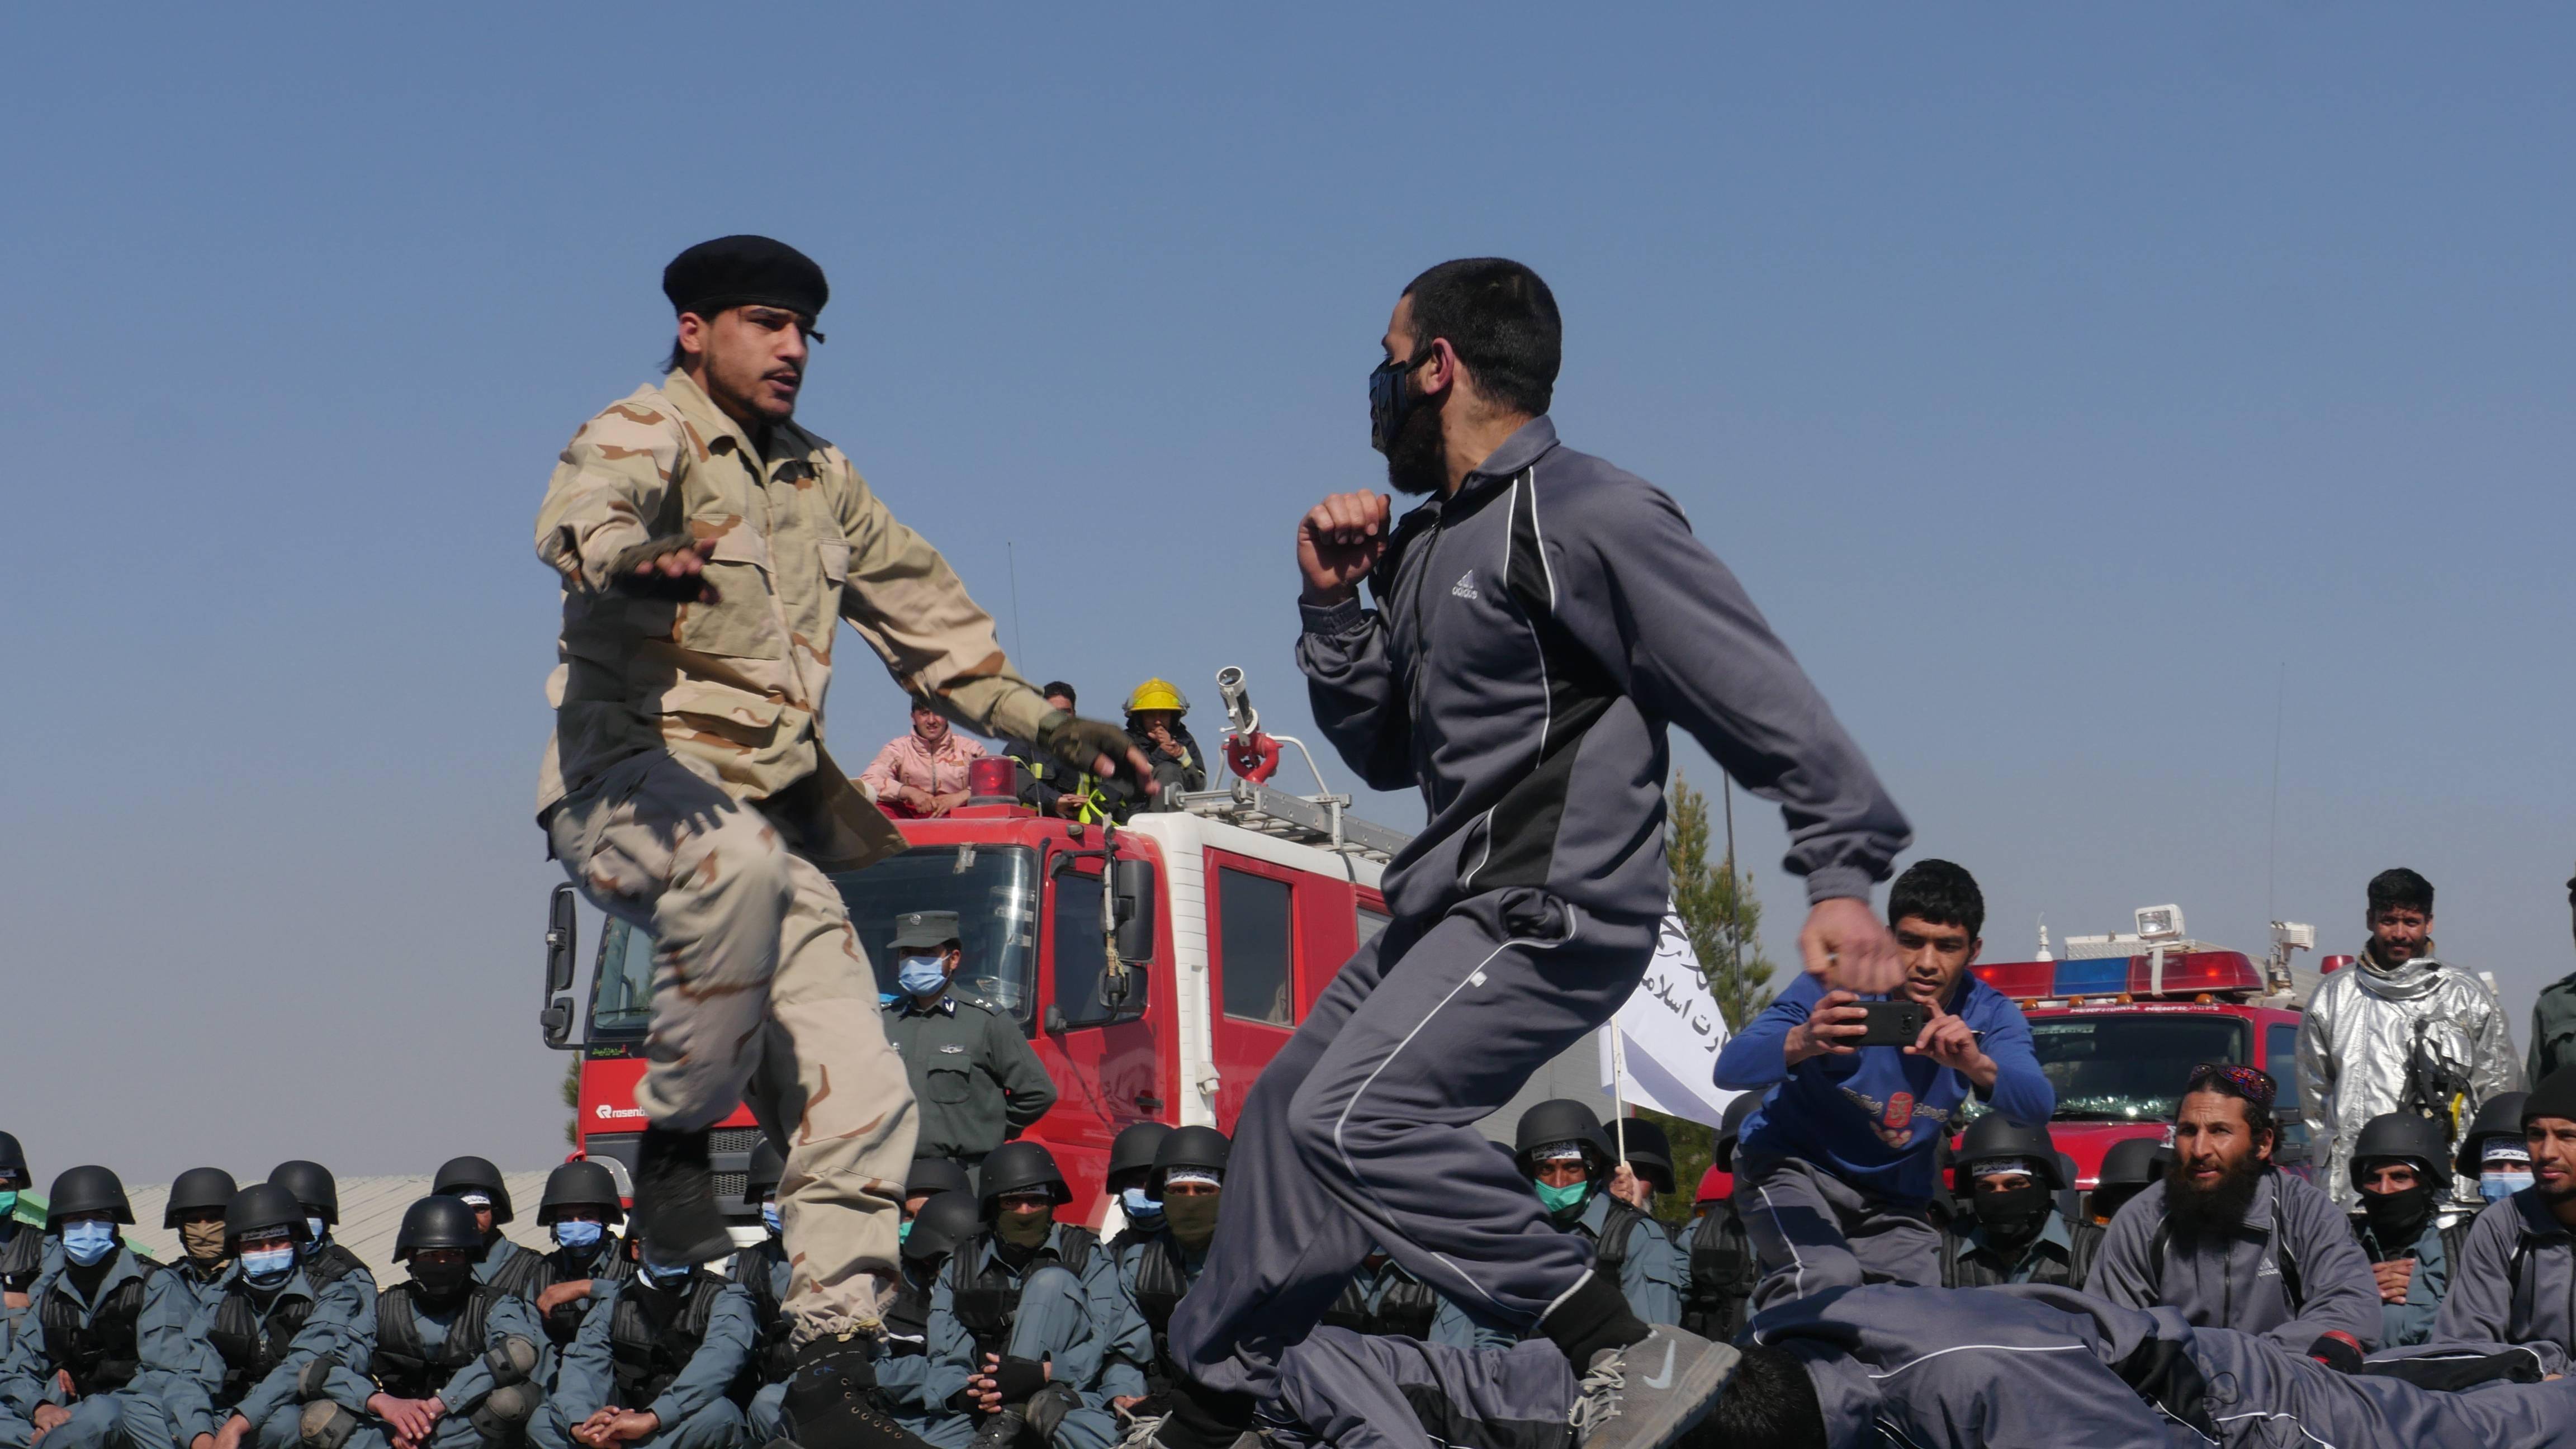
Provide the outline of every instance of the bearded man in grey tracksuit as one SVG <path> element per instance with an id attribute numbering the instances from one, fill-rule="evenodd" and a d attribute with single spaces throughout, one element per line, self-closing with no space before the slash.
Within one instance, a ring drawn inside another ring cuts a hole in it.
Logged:
<path id="1" fill-rule="evenodd" d="M 1169 1339 L 1185 1378 L 1151 1439 L 1168 1449 L 1227 1449 L 1276 1387 L 1281 1354 L 1316 1325 L 1374 1244 L 1431 1288 L 1499 1327 L 1544 1335 L 1586 1379 L 1596 1449 L 1656 1449 L 1706 1412 L 1732 1356 L 1721 1344 L 1634 1318 L 1615 1283 L 1593 1276 L 1587 1244 L 1548 1225 L 1525 1184 L 1473 1127 L 1629 998 L 1651 958 L 1670 889 L 1663 844 L 1669 724 L 1686 728 L 1747 788 L 1781 803 L 1814 909 L 1802 939 L 1809 969 L 1865 993 L 1890 989 L 1900 976 L 1890 939 L 1867 902 L 1910 828 L 1797 664 L 1669 497 L 1635 476 L 1561 445 L 1546 412 L 1560 356 L 1560 318 L 1543 281 L 1519 263 L 1481 258 L 1436 266 L 1405 289 L 1382 341 L 1388 360 L 1371 378 L 1373 432 L 1399 490 L 1434 495 L 1393 526 L 1384 495 L 1343 493 L 1310 510 L 1298 532 L 1304 630 L 1298 651 L 1320 727 L 1374 789 L 1420 788 L 1429 823 L 1383 878 L 1394 922 L 1347 963 L 1249 1095 L 1237 1128 L 1221 1230 L 1204 1275 L 1174 1316 Z"/>

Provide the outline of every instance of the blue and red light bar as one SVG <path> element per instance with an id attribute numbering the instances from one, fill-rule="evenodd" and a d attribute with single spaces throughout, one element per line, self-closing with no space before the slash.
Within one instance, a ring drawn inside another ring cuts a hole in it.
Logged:
<path id="1" fill-rule="evenodd" d="M 1980 981 L 2003 995 L 2017 1000 L 2128 995 L 2134 997 L 2180 997 L 2264 992 L 2268 985 L 2258 965 L 2242 952 L 2178 952 L 2165 956 L 2160 990 L 2150 956 L 2088 958 L 2062 961 L 1978 963 L 1969 968 Z"/>

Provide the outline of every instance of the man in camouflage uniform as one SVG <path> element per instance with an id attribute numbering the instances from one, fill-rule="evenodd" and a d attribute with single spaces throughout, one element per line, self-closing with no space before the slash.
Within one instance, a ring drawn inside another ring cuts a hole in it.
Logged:
<path id="1" fill-rule="evenodd" d="M 880 1022 L 876 981 L 826 871 L 855 870 L 902 848 L 901 838 L 825 751 L 821 724 L 837 620 L 848 620 L 908 694 L 976 731 L 1023 739 L 1106 772 L 1144 769 L 1117 727 L 1055 711 L 1004 660 L 988 617 L 933 547 L 895 520 L 840 451 L 790 421 L 827 284 L 813 261 L 767 237 L 727 237 L 688 249 L 664 271 L 664 289 L 679 314 L 671 372 L 586 422 L 562 453 L 536 523 L 536 553 L 563 581 L 560 663 L 548 684 L 559 717 L 542 766 L 538 818 L 570 876 L 600 908 L 652 933 L 656 946 L 649 1065 L 636 1097 L 649 1119 L 635 1178 L 645 1257 L 666 1267 L 730 1253 L 707 1162 L 706 1130 L 744 1099 L 787 1155 L 780 1200 L 793 1275 L 785 1309 L 807 1362 L 830 1358 L 856 1376 L 854 1335 L 873 1334 L 896 1267 L 898 1211 L 916 1134 L 912 1095 Z"/>

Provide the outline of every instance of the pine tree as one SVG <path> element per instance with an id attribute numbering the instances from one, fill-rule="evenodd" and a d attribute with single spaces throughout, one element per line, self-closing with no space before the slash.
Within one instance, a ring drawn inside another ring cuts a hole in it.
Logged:
<path id="1" fill-rule="evenodd" d="M 1749 881 L 1729 857 L 1712 864 L 1709 801 L 1677 773 L 1671 797 L 1668 843 L 1674 905 L 1702 969 L 1702 976 L 1730 1031 L 1739 1030 L 1771 1000 L 1774 965 L 1760 949 L 1758 930 L 1762 910 Z"/>

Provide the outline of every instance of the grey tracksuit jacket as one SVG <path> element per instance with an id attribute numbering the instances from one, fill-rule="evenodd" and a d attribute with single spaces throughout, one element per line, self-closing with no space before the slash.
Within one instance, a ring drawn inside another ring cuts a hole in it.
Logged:
<path id="1" fill-rule="evenodd" d="M 2382 1331 L 2381 1303 L 2374 1275 L 2345 1215 L 2313 1183 L 2275 1171 L 2265 1174 L 2246 1213 L 2245 1226 L 2224 1255 L 2192 1250 L 2168 1237 L 2160 1254 L 2150 1253 L 2165 1218 L 2166 1183 L 2153 1184 L 2126 1204 L 2110 1225 L 2085 1283 L 2085 1292 L 2129 1308 L 2173 1307 L 2190 1323 L 2262 1334 L 2301 1354 L 2328 1330 L 2348 1334 L 2367 1349 L 2378 1346 Z M 2285 1249 L 2300 1290 L 2300 1303 L 2293 1309 L 2283 1271 Z M 2276 1220 L 2284 1241 L 2274 1243 Z"/>
<path id="2" fill-rule="evenodd" d="M 2576 1235 L 2555 1219 L 2534 1189 L 2525 1189 L 2482 1210 L 2465 1236 L 2435 1325 L 2434 1338 L 2490 1339 L 2510 1343 L 2551 1343 L 2576 1353 Z"/>
<path id="3" fill-rule="evenodd" d="M 1865 897 L 1911 838 L 1907 822 L 1806 676 L 1729 571 L 1701 544 L 1669 496 L 1603 460 L 1563 447 L 1544 416 L 1515 431 L 1450 497 L 1430 499 L 1402 517 L 1368 583 L 1374 606 L 1306 607 L 1299 655 L 1318 725 L 1374 789 L 1421 788 L 1429 822 L 1383 877 L 1386 898 L 1399 916 L 1434 919 L 1462 899 L 1509 886 L 1537 887 L 1607 919 L 1646 920 L 1663 914 L 1671 890 L 1663 849 L 1668 722 L 1685 728 L 1745 787 L 1782 805 L 1791 833 L 1785 868 L 1806 876 L 1809 898 Z"/>

